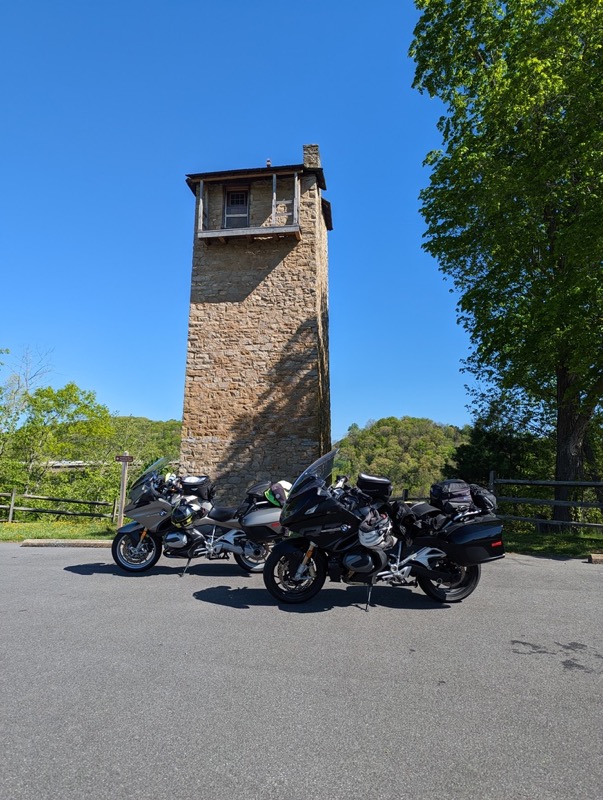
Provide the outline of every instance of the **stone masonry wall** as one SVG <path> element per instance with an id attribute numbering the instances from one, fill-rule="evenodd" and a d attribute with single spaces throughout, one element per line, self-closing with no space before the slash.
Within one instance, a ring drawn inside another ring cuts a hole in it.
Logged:
<path id="1" fill-rule="evenodd" d="M 301 241 L 292 238 L 252 240 L 229 238 L 226 244 L 196 239 L 194 249 L 181 456 L 181 471 L 191 473 L 206 473 L 218 481 L 218 501 L 234 505 L 242 499 L 245 488 L 256 480 L 281 478 L 293 481 L 302 470 L 330 447 L 330 422 L 328 364 L 328 310 L 327 235 L 316 178 L 312 173 L 303 175 L 300 202 Z M 251 185 L 251 225 L 262 225 L 271 213 L 272 182 L 258 181 Z M 220 227 L 220 211 L 212 210 L 212 192 L 222 192 L 222 186 L 208 186 L 210 227 Z M 270 203 L 258 202 L 266 195 Z"/>

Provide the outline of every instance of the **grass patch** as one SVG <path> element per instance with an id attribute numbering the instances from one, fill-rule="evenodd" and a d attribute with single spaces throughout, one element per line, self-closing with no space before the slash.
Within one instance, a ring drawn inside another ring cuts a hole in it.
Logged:
<path id="1" fill-rule="evenodd" d="M 506 552 L 543 556 L 561 556 L 575 558 L 588 557 L 591 553 L 603 553 L 603 530 L 592 528 L 580 528 L 558 529 L 551 532 L 536 532 L 534 524 L 512 521 L 505 521 L 503 531 Z"/>
<path id="2" fill-rule="evenodd" d="M 19 542 L 25 539 L 113 539 L 116 529 L 108 520 L 96 520 L 76 521 L 72 520 L 52 521 L 41 520 L 30 522 L 0 522 L 0 541 L 6 541 Z"/>
<path id="3" fill-rule="evenodd" d="M 588 557 L 592 553 L 603 553 L 603 530 L 574 528 L 569 530 L 556 530 L 550 533 L 536 532 L 534 525 L 528 523 L 505 521 L 503 532 L 506 552 L 542 556 L 558 556 L 576 558 Z M 0 541 L 8 541 L 19 542 L 25 539 L 89 539 L 110 540 L 115 536 L 116 526 L 105 520 L 77 521 L 70 519 L 55 521 L 42 520 L 31 522 L 16 522 L 12 523 L 0 522 Z"/>

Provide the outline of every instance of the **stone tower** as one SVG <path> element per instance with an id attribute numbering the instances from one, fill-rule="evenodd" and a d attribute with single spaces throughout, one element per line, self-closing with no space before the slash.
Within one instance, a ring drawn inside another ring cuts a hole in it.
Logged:
<path id="1" fill-rule="evenodd" d="M 190 473 L 207 473 L 218 482 L 219 498 L 233 504 L 241 499 L 246 487 L 257 480 L 293 480 L 310 463 L 330 448 L 330 411 L 328 353 L 328 284 L 327 231 L 332 229 L 330 204 L 321 196 L 326 186 L 317 145 L 304 145 L 302 164 L 235 170 L 187 175 L 187 183 L 196 197 L 195 229 L 181 454 L 181 469 Z"/>

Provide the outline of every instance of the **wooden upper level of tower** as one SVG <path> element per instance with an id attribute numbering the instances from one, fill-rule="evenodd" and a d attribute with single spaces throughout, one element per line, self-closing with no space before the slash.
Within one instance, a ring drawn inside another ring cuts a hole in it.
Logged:
<path id="1" fill-rule="evenodd" d="M 279 238 L 291 236 L 300 239 L 302 235 L 300 223 L 300 206 L 303 181 L 309 177 L 314 179 L 320 190 L 325 190 L 326 186 L 317 145 L 304 145 L 304 163 L 294 165 L 276 166 L 267 163 L 267 167 L 191 174 L 186 176 L 186 182 L 198 200 L 197 223 L 197 238 L 203 240 L 216 240 L 224 242 L 233 237 L 262 238 Z M 328 230 L 332 229 L 330 204 L 320 196 L 321 210 Z"/>

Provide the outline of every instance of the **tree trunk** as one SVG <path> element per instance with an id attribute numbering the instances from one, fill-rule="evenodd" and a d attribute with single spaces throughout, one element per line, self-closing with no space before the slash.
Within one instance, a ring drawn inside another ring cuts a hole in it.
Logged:
<path id="1" fill-rule="evenodd" d="M 585 413 L 580 406 L 579 396 L 573 390 L 575 379 L 565 367 L 557 370 L 557 401 L 556 460 L 555 480 L 560 481 L 575 481 L 583 478 L 583 445 L 586 432 L 592 413 Z M 553 520 L 572 522 L 571 507 L 554 505 L 553 510 Z M 572 493 L 572 487 L 558 485 L 555 489 L 555 501 L 567 501 L 571 499 Z"/>

